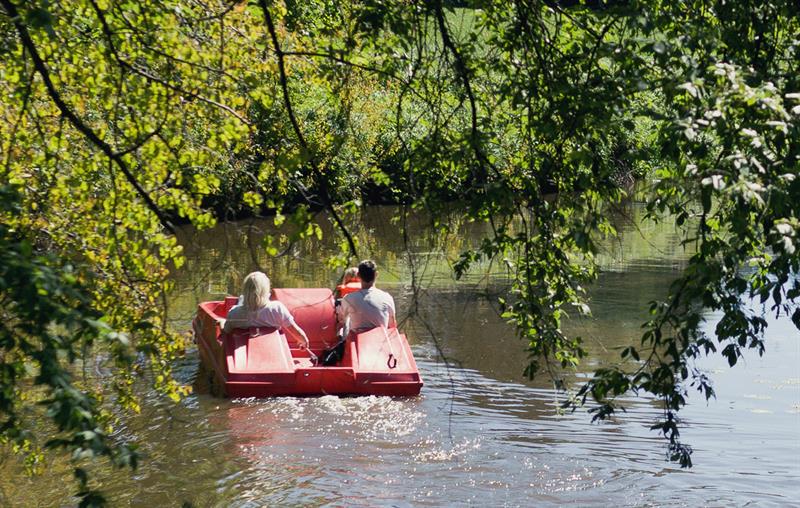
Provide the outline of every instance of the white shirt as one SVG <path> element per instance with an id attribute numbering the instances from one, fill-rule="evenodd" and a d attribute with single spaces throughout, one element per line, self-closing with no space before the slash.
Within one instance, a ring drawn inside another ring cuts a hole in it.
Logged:
<path id="1" fill-rule="evenodd" d="M 233 307 L 229 310 L 223 330 L 227 332 L 234 328 L 264 327 L 279 328 L 286 328 L 295 324 L 295 321 L 288 309 L 282 302 L 276 301 L 269 301 L 266 306 L 254 311 L 249 311 L 241 304 Z"/>
<path id="2" fill-rule="evenodd" d="M 363 289 L 346 295 L 341 302 L 345 319 L 350 316 L 350 326 L 352 331 L 361 332 L 380 326 L 389 327 L 390 324 L 395 324 L 395 305 L 392 296 L 388 293 L 373 286 L 367 289 Z"/>

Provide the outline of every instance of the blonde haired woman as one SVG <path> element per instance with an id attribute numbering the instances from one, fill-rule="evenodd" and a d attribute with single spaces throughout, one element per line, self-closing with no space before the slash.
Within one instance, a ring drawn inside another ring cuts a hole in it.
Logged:
<path id="1" fill-rule="evenodd" d="M 266 274 L 257 271 L 249 274 L 245 277 L 243 284 L 243 299 L 239 304 L 231 308 L 223 328 L 224 332 L 229 332 L 236 328 L 263 327 L 279 328 L 297 341 L 301 348 L 308 348 L 309 342 L 306 334 L 296 323 L 286 306 L 282 302 L 270 300 L 270 281 Z"/>

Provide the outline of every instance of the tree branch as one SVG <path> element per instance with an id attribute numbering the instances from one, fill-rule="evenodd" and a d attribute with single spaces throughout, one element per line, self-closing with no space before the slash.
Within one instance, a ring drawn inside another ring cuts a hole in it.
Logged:
<path id="1" fill-rule="evenodd" d="M 92 144 L 98 148 L 117 165 L 127 180 L 134 188 L 137 194 L 141 197 L 145 204 L 156 216 L 161 224 L 169 231 L 174 234 L 174 228 L 162 211 L 136 179 L 121 154 L 115 152 L 111 146 L 103 140 L 86 124 L 71 109 L 63 99 L 52 81 L 49 71 L 29 33 L 15 5 L 9 0 L 0 0 L 0 4 L 4 7 L 20 37 L 22 44 L 30 54 L 36 72 L 41 76 L 48 94 L 53 102 L 70 123 L 77 130 Z"/>
<path id="2" fill-rule="evenodd" d="M 393 73 L 380 69 L 361 64 L 356 63 L 331 53 L 327 53 L 306 51 L 286 51 L 281 53 L 285 56 L 302 56 L 322 58 L 337 62 L 348 66 L 383 75 L 404 82 L 403 80 Z"/>
<path id="3" fill-rule="evenodd" d="M 286 54 L 281 49 L 274 24 L 266 0 L 260 0 L 260 6 L 263 12 L 268 31 L 275 50 L 278 65 L 279 75 L 285 107 L 294 131 L 302 150 L 307 157 L 312 170 L 318 181 L 322 192 L 323 203 L 346 238 L 352 256 L 358 258 L 357 249 L 350 233 L 335 209 L 331 200 L 327 181 L 322 174 L 312 151 L 307 143 L 300 127 L 294 111 L 289 91 L 284 59 Z"/>
<path id="4" fill-rule="evenodd" d="M 118 52 L 113 42 L 113 33 L 108 24 L 105 15 L 94 0 L 91 1 L 92 6 L 96 13 L 101 24 L 102 30 L 104 35 L 107 40 L 112 55 L 119 65 L 138 75 L 142 76 L 147 80 L 161 85 L 164 87 L 180 93 L 189 99 L 196 99 L 202 102 L 212 105 L 229 113 L 247 126 L 252 126 L 251 122 L 242 116 L 229 106 L 199 94 L 183 88 L 157 76 L 125 60 Z"/>
<path id="5" fill-rule="evenodd" d="M 470 105 L 471 125 L 470 143 L 482 167 L 489 162 L 480 146 L 476 101 L 470 81 L 468 67 L 465 60 L 451 38 L 444 14 L 441 0 L 437 0 L 434 6 L 434 11 L 441 37 L 444 45 L 452 55 L 455 61 L 455 71 L 461 81 Z M 485 179 L 485 174 L 481 176 Z"/>

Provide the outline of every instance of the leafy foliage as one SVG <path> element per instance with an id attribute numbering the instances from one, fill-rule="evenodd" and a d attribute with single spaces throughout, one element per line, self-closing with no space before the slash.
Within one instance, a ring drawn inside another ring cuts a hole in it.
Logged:
<path id="1" fill-rule="evenodd" d="M 291 242 L 322 234 L 312 212 L 322 209 L 337 227 L 344 247 L 339 264 L 355 256 L 359 247 L 345 225 L 364 199 L 407 202 L 436 214 L 457 198 L 463 205 L 463 219 L 489 224 L 485 241 L 453 261 L 458 276 L 480 259 L 497 259 L 506 266 L 513 285 L 502 310 L 529 347 L 531 377 L 545 369 L 555 381 L 585 356 L 580 337 L 568 336 L 560 327 L 568 313 L 590 313 L 584 287 L 597 277 L 598 240 L 615 233 L 607 211 L 625 197 L 633 175 L 652 183 L 642 191 L 652 221 L 673 220 L 695 253 L 662 302 L 653 302 L 640 345 L 624 349 L 619 365 L 603 366 L 578 393 L 574 403 L 594 401 L 594 418 L 605 418 L 617 411 L 616 396 L 643 391 L 663 399 L 664 417 L 653 425 L 669 439 L 671 457 L 689 466 L 691 449 L 680 442 L 678 413 L 692 385 L 711 398 L 714 389 L 693 360 L 719 350 L 733 367 L 745 347 L 763 351 L 764 318 L 747 310 L 744 300 L 753 297 L 799 324 L 798 182 L 800 96 L 797 4 L 788 0 L 748 3 L 705 0 L 609 2 L 475 1 L 457 10 L 452 2 L 331 2 L 108 2 L 101 0 L 20 3 L 0 0 L 0 63 L 2 173 L 4 314 L 3 402 L 8 418 L 2 435 L 24 447 L 29 438 L 15 408 L 22 404 L 23 378 L 45 388 L 45 406 L 65 437 L 49 444 L 111 457 L 117 463 L 135 464 L 133 456 L 103 433 L 102 404 L 71 377 L 70 364 L 86 358 L 91 344 L 112 351 L 118 403 L 136 410 L 131 385 L 147 363 L 158 388 L 175 399 L 187 391 L 170 378 L 170 363 L 183 350 L 184 338 L 166 328 L 164 312 L 169 270 L 181 268 L 181 249 L 172 234 L 177 220 L 208 228 L 219 218 L 268 211 L 294 231 Z M 702 331 L 703 308 L 725 313 L 712 338 Z M 280 250 L 272 237 L 263 248 L 274 255 Z M 84 487 L 85 503 L 98 502 Z"/>
<path id="2" fill-rule="evenodd" d="M 47 390 L 27 395 L 46 408 L 46 415 L 55 423 L 55 432 L 44 446 L 51 448 L 65 448 L 76 459 L 107 455 L 116 466 L 136 466 L 137 457 L 134 448 L 126 443 L 115 443 L 110 437 L 111 418 L 101 407 L 101 392 L 97 387 L 87 386 L 73 375 L 69 367 L 81 359 L 99 342 L 112 353 L 114 362 L 120 367 L 129 369 L 134 361 L 127 334 L 113 331 L 93 305 L 88 273 L 52 256 L 35 254 L 30 241 L 22 232 L 0 224 L 0 288 L 3 304 L 0 343 L 2 347 L 0 406 L 3 416 L 0 428 L 3 439 L 14 443 L 16 449 L 26 452 L 32 465 L 39 459 L 30 426 L 31 414 L 25 407 L 29 402 L 25 397 L 25 381 L 31 381 Z M 1 187 L 3 214 L 18 212 L 19 193 L 11 187 Z M 82 469 L 76 468 L 76 475 L 82 475 L 82 485 L 86 488 L 86 479 Z M 86 496 L 93 497 L 92 493 L 85 491 Z"/>

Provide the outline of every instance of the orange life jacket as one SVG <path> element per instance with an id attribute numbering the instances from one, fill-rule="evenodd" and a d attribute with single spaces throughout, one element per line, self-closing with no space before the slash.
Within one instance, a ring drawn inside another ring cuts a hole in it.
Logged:
<path id="1" fill-rule="evenodd" d="M 345 284 L 341 284 L 336 287 L 336 293 L 338 298 L 341 298 L 348 294 L 352 293 L 361 289 L 361 281 L 352 281 Z"/>

